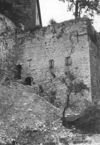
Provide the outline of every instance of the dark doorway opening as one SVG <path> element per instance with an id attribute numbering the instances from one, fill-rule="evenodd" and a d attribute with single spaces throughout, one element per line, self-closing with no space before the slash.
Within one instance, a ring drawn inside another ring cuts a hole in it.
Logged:
<path id="1" fill-rule="evenodd" d="M 33 78 L 32 77 L 28 77 L 26 78 L 25 79 L 24 84 L 26 85 L 30 85 L 31 87 L 33 80 Z"/>
<path id="2" fill-rule="evenodd" d="M 17 64 L 19 65 L 16 65 L 15 78 L 16 79 L 21 79 L 22 66 L 23 65 Z"/>

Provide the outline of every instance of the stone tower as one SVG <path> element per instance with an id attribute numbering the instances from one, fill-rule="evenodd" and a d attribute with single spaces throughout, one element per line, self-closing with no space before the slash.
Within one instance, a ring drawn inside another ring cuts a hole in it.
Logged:
<path id="1" fill-rule="evenodd" d="M 7 17 L 16 25 L 20 27 L 22 24 L 26 30 L 29 30 L 34 29 L 35 26 L 40 25 L 40 26 L 42 25 L 41 18 L 40 9 L 39 0 L 4 0 L 6 1 L 2 0 L 0 2 L 0 13 L 6 16 Z"/>

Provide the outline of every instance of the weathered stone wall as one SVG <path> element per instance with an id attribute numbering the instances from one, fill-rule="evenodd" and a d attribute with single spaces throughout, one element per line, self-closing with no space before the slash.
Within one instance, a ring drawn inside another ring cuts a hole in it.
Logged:
<path id="1" fill-rule="evenodd" d="M 33 76 L 35 80 L 39 80 L 48 79 L 49 71 L 49 60 L 53 59 L 54 61 L 54 67 L 56 76 L 60 76 L 64 74 L 65 70 L 65 58 L 69 56 L 71 56 L 73 68 L 77 70 L 76 66 L 77 68 L 78 66 L 79 71 L 80 72 L 75 74 L 80 76 L 82 79 L 86 72 L 87 75 L 87 72 L 83 70 L 85 65 L 86 65 L 88 69 L 88 65 L 89 66 L 87 58 L 89 57 L 89 47 L 87 38 L 86 21 L 79 22 L 75 24 L 75 22 L 71 21 L 67 27 L 67 23 L 60 24 L 53 26 L 51 26 L 42 30 L 41 30 L 37 33 L 35 33 L 35 36 L 26 38 L 24 45 L 23 43 L 24 54 L 22 60 L 24 70 L 25 68 L 24 72 L 29 73 Z M 88 85 L 88 82 L 85 77 L 85 81 L 87 82 Z M 39 77 L 35 77 L 35 74 L 37 76 Z M 79 69 L 79 66 L 80 67 L 82 68 Z"/>
<path id="2" fill-rule="evenodd" d="M 9 19 L 2 15 L 0 15 L 0 82 L 3 78 L 10 77 L 8 78 L 13 78 L 14 76 L 14 72 L 15 66 L 18 60 L 18 58 L 20 55 L 19 44 L 18 40 L 16 36 L 15 29 L 16 27 L 15 26 Z"/>
<path id="3" fill-rule="evenodd" d="M 3 65 L 4 72 L 10 74 L 9 70 L 10 66 L 18 64 L 22 64 L 22 73 L 21 75 L 23 80 L 29 76 L 33 77 L 35 83 L 40 84 L 43 88 L 44 93 L 45 91 L 45 97 L 47 94 L 51 95 L 56 96 L 56 103 L 60 98 L 61 103 L 65 103 L 66 98 L 68 91 L 68 83 L 71 87 L 72 84 L 71 97 L 71 105 L 75 101 L 77 105 L 81 100 L 89 100 L 87 101 L 95 100 L 99 98 L 100 91 L 99 84 L 100 69 L 99 64 L 100 56 L 99 47 L 99 43 L 95 43 L 91 36 L 95 36 L 93 30 L 91 30 L 91 35 L 87 30 L 89 29 L 88 25 L 90 25 L 86 19 L 82 19 L 79 21 L 74 22 L 74 20 L 67 22 L 52 25 L 42 29 L 34 31 L 33 33 L 29 33 L 21 34 L 16 35 L 14 31 L 7 31 L 6 28 L 3 30 L 2 26 L 0 30 L 4 32 L 0 36 L 0 58 L 4 61 L 1 61 Z M 12 70 L 14 69 L 12 66 Z"/>
<path id="4" fill-rule="evenodd" d="M 81 88 L 82 89 L 78 90 L 77 94 L 80 98 L 83 94 L 83 99 L 84 98 L 90 101 L 92 99 L 91 96 L 91 82 L 90 65 L 90 61 L 89 46 L 87 30 L 87 20 L 82 19 L 82 20 L 76 22 L 74 21 L 65 22 L 60 24 L 54 24 L 46 28 L 42 28 L 41 30 L 36 32 L 32 35 L 25 38 L 25 42 L 21 46 L 23 50 L 23 55 L 19 61 L 19 63 L 21 63 L 23 68 L 23 72 L 22 77 L 24 78 L 28 76 L 32 76 L 33 77 L 35 82 L 40 83 L 44 86 L 45 86 L 44 89 L 49 89 L 51 85 L 52 86 L 54 85 L 56 90 L 58 90 L 57 92 L 58 98 L 64 98 L 63 101 L 66 97 L 66 85 L 60 81 L 62 77 L 66 77 L 65 73 L 69 68 L 70 73 L 74 75 L 75 79 L 74 78 L 73 83 L 77 83 L 79 84 L 81 82 L 85 85 L 87 89 L 86 90 Z M 54 60 L 54 64 L 53 75 L 52 74 L 49 67 L 49 62 L 50 60 Z M 71 63 L 68 67 L 65 65 L 65 61 L 69 56 Z M 54 84 L 49 81 L 53 80 Z M 72 92 L 72 97 L 74 93 L 74 97 L 75 96 L 74 92 L 73 94 Z M 85 92 L 82 94 L 81 92 Z"/>
<path id="5" fill-rule="evenodd" d="M 90 58 L 90 67 L 91 71 L 90 69 L 91 77 L 91 89 L 93 101 L 96 103 L 99 103 L 100 97 L 100 46 L 99 42 L 100 38 L 98 34 L 96 34 L 96 32 L 92 27 L 91 32 L 92 30 L 92 34 L 93 35 L 89 34 L 89 42 Z"/>

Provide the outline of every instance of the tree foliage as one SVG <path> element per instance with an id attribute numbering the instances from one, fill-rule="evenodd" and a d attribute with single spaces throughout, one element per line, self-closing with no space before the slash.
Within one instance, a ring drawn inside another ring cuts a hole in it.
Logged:
<path id="1" fill-rule="evenodd" d="M 74 9 L 74 12 L 75 18 L 79 18 L 81 14 L 83 9 L 85 10 L 85 13 L 89 12 L 89 13 L 92 17 L 95 11 L 98 15 L 100 12 L 100 0 L 61 0 L 59 1 L 68 2 L 68 10 L 70 11 Z"/>

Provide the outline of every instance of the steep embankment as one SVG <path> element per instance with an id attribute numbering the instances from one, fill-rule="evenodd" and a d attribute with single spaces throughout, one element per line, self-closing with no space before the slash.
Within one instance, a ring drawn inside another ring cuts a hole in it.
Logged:
<path id="1" fill-rule="evenodd" d="M 22 145 L 62 145 L 71 144 L 71 145 L 75 144 L 79 144 L 83 145 L 85 142 L 87 145 L 92 144 L 94 145 L 96 143 L 95 139 L 95 137 L 97 141 L 99 137 L 99 135 L 93 135 L 92 137 L 79 133 L 79 131 L 76 132 L 74 128 L 72 129 L 68 129 L 63 126 L 62 125 L 61 116 L 61 112 L 59 108 L 57 108 L 48 102 L 43 98 L 36 94 L 38 87 L 34 86 L 25 86 L 21 84 L 17 83 L 14 83 L 8 86 L 4 86 L 0 85 L 0 144 L 8 144 L 13 145 L 17 144 Z M 84 118 L 88 119 L 88 116 L 87 116 L 83 113 L 82 117 L 80 114 L 80 122 L 84 122 Z"/>

